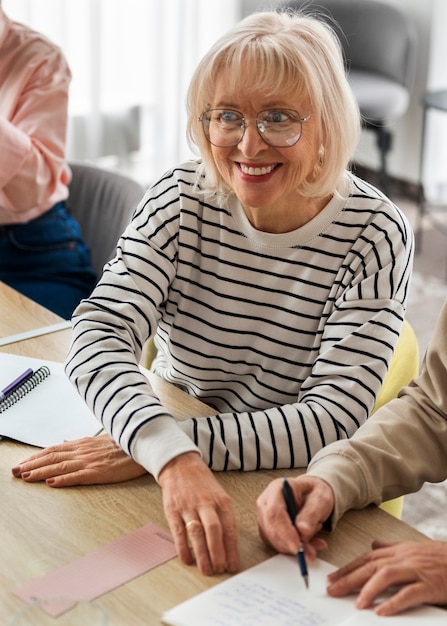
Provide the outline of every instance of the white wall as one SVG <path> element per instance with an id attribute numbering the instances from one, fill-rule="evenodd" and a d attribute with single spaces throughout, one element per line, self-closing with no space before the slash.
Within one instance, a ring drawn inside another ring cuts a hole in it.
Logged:
<path id="1" fill-rule="evenodd" d="M 424 185 L 424 193 L 428 200 L 433 202 L 447 204 L 447 113 L 430 109 L 427 115 L 426 135 L 424 155 L 424 169 L 422 178 Z M 427 85 L 430 90 L 447 90 L 447 39 L 446 35 L 447 15 L 447 2 L 443 0 L 433 0 L 432 17 L 429 46 L 429 60 L 427 75 Z"/>

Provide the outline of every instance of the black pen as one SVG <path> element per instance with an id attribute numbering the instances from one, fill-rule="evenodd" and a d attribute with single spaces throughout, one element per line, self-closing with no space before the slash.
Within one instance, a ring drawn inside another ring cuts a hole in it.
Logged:
<path id="1" fill-rule="evenodd" d="M 293 525 L 295 525 L 295 519 L 297 514 L 292 490 L 286 478 L 284 476 L 283 481 L 283 495 L 286 505 L 288 513 Z M 310 587 L 309 586 L 308 573 L 303 544 L 300 537 L 300 547 L 297 553 L 297 557 L 300 570 L 302 576 L 305 582 L 306 588 Z"/>

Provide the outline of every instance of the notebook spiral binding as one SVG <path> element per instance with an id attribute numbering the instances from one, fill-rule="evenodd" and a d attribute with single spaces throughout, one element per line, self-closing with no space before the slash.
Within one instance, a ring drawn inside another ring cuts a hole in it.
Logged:
<path id="1" fill-rule="evenodd" d="M 15 390 L 4 398 L 0 403 L 0 413 L 2 413 L 15 404 L 20 400 L 45 379 L 50 375 L 50 369 L 46 366 L 41 366 L 35 371 L 31 377 L 26 380 Z"/>

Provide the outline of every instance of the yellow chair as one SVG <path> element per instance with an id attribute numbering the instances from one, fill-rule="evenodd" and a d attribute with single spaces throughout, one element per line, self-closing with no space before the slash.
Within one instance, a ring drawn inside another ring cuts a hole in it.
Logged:
<path id="1" fill-rule="evenodd" d="M 153 338 L 151 338 L 144 345 L 141 359 L 141 363 L 145 368 L 150 370 L 153 361 L 157 353 L 157 350 L 155 346 Z"/>
<path id="2" fill-rule="evenodd" d="M 419 348 L 417 338 L 413 329 L 409 322 L 406 319 L 403 324 L 390 366 L 385 378 L 374 407 L 373 412 L 397 396 L 400 389 L 408 384 L 419 372 Z M 380 504 L 382 509 L 400 519 L 402 514 L 403 502 L 403 496 Z"/>
<path id="3" fill-rule="evenodd" d="M 417 338 L 413 329 L 408 321 L 404 320 L 399 338 L 397 342 L 391 363 L 376 401 L 373 412 L 397 396 L 400 389 L 405 386 L 418 374 L 419 368 L 419 348 Z M 403 496 L 380 504 L 382 509 L 400 519 L 402 514 L 403 502 Z M 156 353 L 156 349 L 151 339 L 145 347 L 143 358 L 143 363 L 147 369 L 150 369 L 151 364 Z"/>

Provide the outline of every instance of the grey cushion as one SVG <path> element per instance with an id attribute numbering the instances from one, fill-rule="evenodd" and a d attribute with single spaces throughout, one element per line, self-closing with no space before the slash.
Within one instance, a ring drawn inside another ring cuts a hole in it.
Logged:
<path id="1" fill-rule="evenodd" d="M 85 240 L 90 250 L 94 269 L 100 276 L 104 265 L 113 255 L 119 238 L 130 220 L 137 205 L 143 196 L 144 190 L 140 184 L 131 178 L 112 172 L 88 165 L 76 163 L 70 163 L 73 176 L 69 188 L 70 195 L 67 204 L 73 216 L 79 223 Z"/>
<path id="2" fill-rule="evenodd" d="M 351 70 L 349 77 L 353 92 L 356 98 L 363 116 L 370 121 L 380 121 L 393 118 L 397 118 L 404 114 L 408 107 L 410 96 L 409 91 L 403 86 L 393 81 L 388 78 L 359 70 Z"/>

